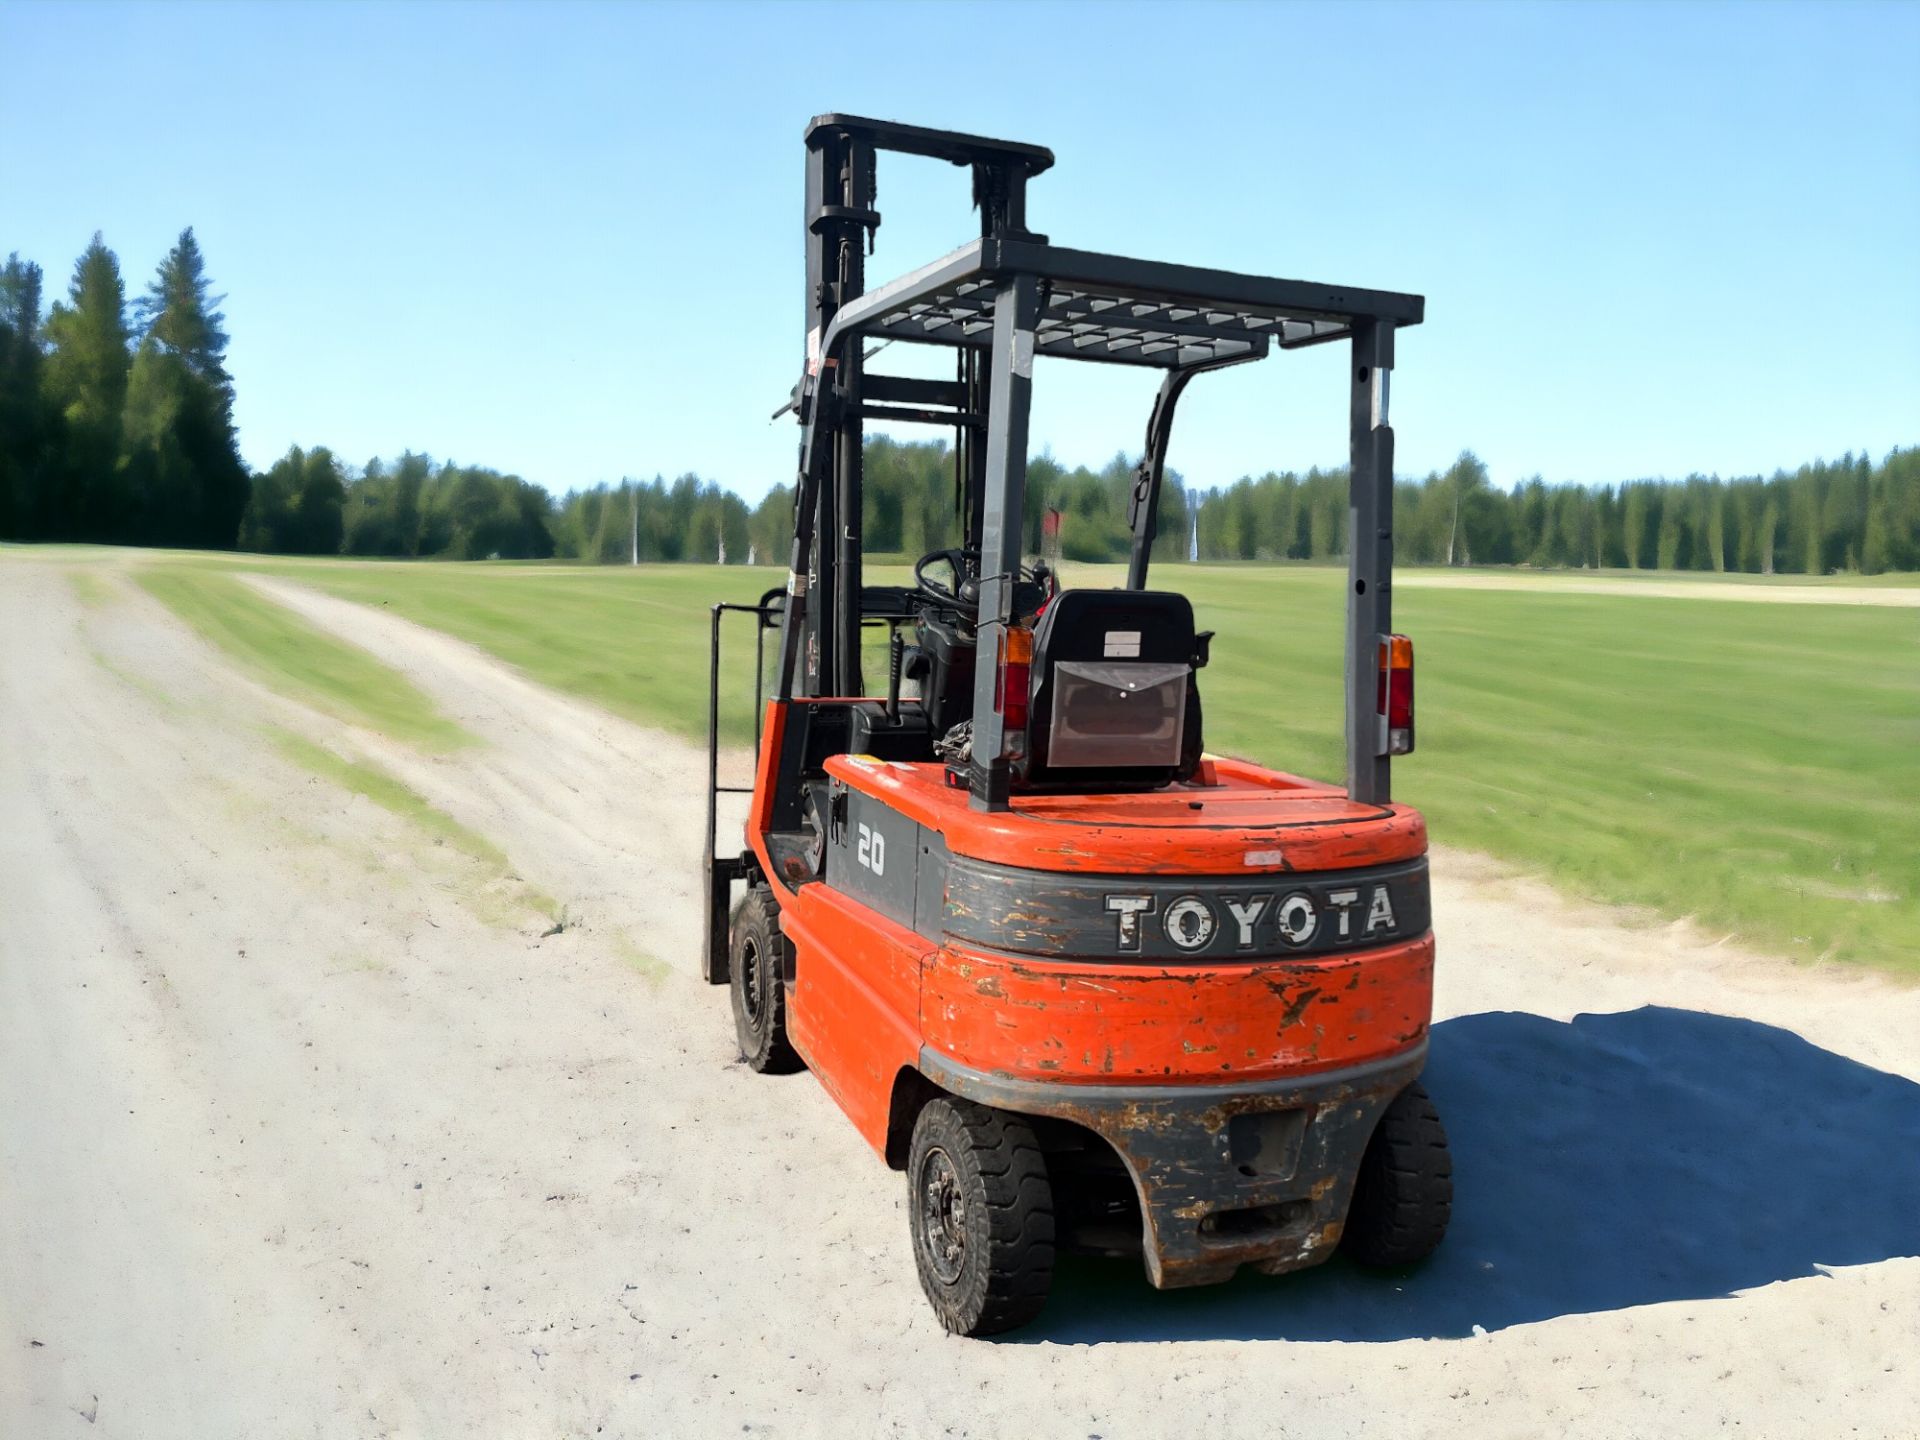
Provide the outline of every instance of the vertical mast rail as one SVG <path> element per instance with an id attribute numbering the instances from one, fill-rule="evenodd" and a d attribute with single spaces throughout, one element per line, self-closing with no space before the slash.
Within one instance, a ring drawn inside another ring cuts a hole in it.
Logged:
<path id="1" fill-rule="evenodd" d="M 832 616 L 835 667 L 829 672 L 831 693 L 850 696 L 864 694 L 861 660 L 861 626 L 864 427 L 860 410 L 864 351 L 857 339 L 842 348 L 836 369 L 821 380 L 834 385 L 840 396 L 839 424 L 834 439 L 833 487 L 835 492 L 836 527 L 827 540 L 835 547 L 836 571 Z M 875 175 L 875 150 L 869 138 L 848 132 L 837 146 L 841 167 L 833 195 L 843 212 L 829 223 L 837 252 L 835 312 L 865 293 L 865 242 L 879 218 L 872 206 Z"/>
<path id="2" fill-rule="evenodd" d="M 1390 321 L 1367 321 L 1356 326 L 1351 344 L 1350 413 L 1349 560 L 1346 657 L 1346 741 L 1348 794 L 1357 803 L 1383 804 L 1391 800 L 1390 767 L 1378 721 L 1378 646 L 1392 628 L 1391 588 L 1394 439 L 1388 416 L 1389 381 L 1394 359 L 1394 327 Z"/>
<path id="3" fill-rule="evenodd" d="M 995 299 L 984 472 L 980 586 L 972 737 L 971 806 L 982 811 L 1007 809 L 1012 756 L 997 689 L 1001 671 L 1000 660 L 1012 614 L 1013 594 L 1023 555 L 1023 522 L 1029 417 L 1039 289 L 1038 278 L 1028 273 L 1007 276 Z"/>

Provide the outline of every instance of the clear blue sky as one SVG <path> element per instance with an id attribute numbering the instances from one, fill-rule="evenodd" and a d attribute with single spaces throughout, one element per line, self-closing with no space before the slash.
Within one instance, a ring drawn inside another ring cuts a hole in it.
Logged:
<path id="1" fill-rule="evenodd" d="M 577 6 L 12 4 L 0 9 L 0 245 L 44 264 L 52 297 L 97 227 L 139 288 L 182 225 L 195 226 L 226 304 L 244 454 L 261 466 L 293 443 L 330 445 L 353 461 L 406 448 L 516 471 L 558 490 L 598 480 L 696 470 L 752 496 L 791 476 L 795 430 L 767 422 L 801 364 L 801 127 L 813 113 L 837 109 L 1048 144 L 1059 164 L 1033 187 L 1031 223 L 1064 244 L 1427 295 L 1429 323 L 1402 337 L 1394 389 L 1399 469 L 1418 474 L 1474 447 L 1500 482 L 1747 472 L 1920 439 L 1920 5 L 981 5 Z M 1343 364 L 1329 349 L 1203 379 L 1184 402 L 1172 460 L 1193 484 L 1344 459 Z M 1152 377 L 1055 361 L 1040 370 L 1034 444 L 1091 464 L 1140 443 Z M 878 277 L 910 269 L 971 235 L 963 175 L 944 165 L 882 158 Z"/>

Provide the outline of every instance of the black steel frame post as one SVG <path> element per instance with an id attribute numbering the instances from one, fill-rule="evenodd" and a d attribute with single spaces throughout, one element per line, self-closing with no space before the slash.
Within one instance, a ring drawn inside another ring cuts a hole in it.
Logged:
<path id="1" fill-rule="evenodd" d="M 751 857 L 747 851 L 731 857 L 717 853 L 719 794 L 753 794 L 752 786 L 724 786 L 719 783 L 719 696 L 722 618 L 728 611 L 755 615 L 756 641 L 754 703 L 756 764 L 762 736 L 762 714 L 765 704 L 765 636 L 774 614 L 769 594 L 757 605 L 718 603 L 711 606 L 708 703 L 707 803 L 705 820 L 706 944 L 703 959 L 703 977 L 712 984 L 727 983 L 730 978 L 729 925 L 733 882 L 751 877 Z"/>
<path id="2" fill-rule="evenodd" d="M 1030 171 L 1030 162 L 1015 162 L 975 159 L 973 166 L 973 198 L 979 212 L 982 238 L 1002 237 L 1040 241 L 1046 239 L 1028 230 L 1026 222 L 1026 186 Z"/>
<path id="3" fill-rule="evenodd" d="M 834 350 L 826 344 L 829 328 L 840 310 L 863 295 L 865 287 L 865 245 L 881 219 L 873 208 L 875 148 L 871 137 L 860 130 L 818 124 L 809 129 L 804 223 L 806 232 L 808 359 L 816 400 L 811 419 L 819 424 L 824 409 L 832 423 L 827 464 L 813 495 L 814 542 L 805 560 L 813 591 L 803 609 L 806 639 L 804 693 L 860 693 L 859 639 L 861 574 L 861 351 L 857 344 Z M 803 470 L 811 461 L 809 452 L 803 452 Z"/>
<path id="4" fill-rule="evenodd" d="M 1391 585 L 1394 435 L 1389 423 L 1390 376 L 1394 361 L 1394 325 L 1388 321 L 1362 321 L 1355 326 L 1351 347 L 1350 399 L 1349 568 L 1347 604 L 1346 682 L 1347 791 L 1354 801 L 1383 805 L 1391 799 L 1390 766 L 1378 719 L 1378 645 L 1392 627 Z"/>
<path id="5" fill-rule="evenodd" d="M 989 371 L 988 417 L 984 469 L 980 591 L 972 737 L 971 804 L 977 810 L 1005 810 L 1008 804 L 1011 754 L 1002 709 L 995 704 L 1002 649 L 1012 616 L 1013 595 L 1023 556 L 1024 500 L 1032 377 L 1039 304 L 1039 279 L 1028 272 L 1005 276 L 995 300 Z"/>
<path id="6" fill-rule="evenodd" d="M 805 646 L 800 694 L 817 695 L 831 692 L 836 672 L 837 601 L 840 585 L 834 542 L 839 527 L 835 468 L 830 458 L 823 474 L 812 477 L 813 503 L 817 512 L 812 526 L 813 538 L 810 552 L 806 558 L 802 639 Z"/>
<path id="7" fill-rule="evenodd" d="M 1157 535 L 1159 507 L 1175 409 L 1183 390 L 1196 374 L 1264 357 L 1262 352 L 1258 351 L 1245 355 L 1235 355 L 1190 365 L 1170 372 L 1158 392 L 1149 419 L 1145 446 L 1130 495 L 1127 519 L 1133 535 L 1126 589 L 1145 590 L 1153 542 Z"/>
<path id="8" fill-rule="evenodd" d="M 707 797 L 704 854 L 706 887 L 706 942 L 703 957 L 703 978 L 710 984 L 726 983 L 730 978 L 730 952 L 727 934 L 733 882 L 742 872 L 738 860 L 716 855 L 718 795 L 721 791 L 718 773 L 719 747 L 718 725 L 721 622 L 727 606 L 716 603 L 711 609 L 709 669 Z"/>
<path id="9" fill-rule="evenodd" d="M 811 426 L 804 430 L 800 448 L 801 463 L 797 473 L 794 512 L 795 535 L 790 550 L 789 573 L 780 621 L 780 636 L 772 687 L 774 698 L 784 702 L 794 696 L 797 682 L 804 679 L 802 664 L 806 638 L 811 629 L 810 569 L 814 550 L 815 487 L 808 459 L 811 449 Z"/>
<path id="10" fill-rule="evenodd" d="M 840 696 L 864 695 L 861 659 L 861 630 L 864 424 L 861 415 L 864 349 L 858 339 L 840 348 L 837 366 L 821 378 L 834 384 L 840 395 L 839 421 L 834 439 L 833 482 L 836 527 L 829 538 L 835 549 L 835 579 L 832 612 L 834 667 L 822 679 Z M 840 146 L 842 163 L 835 191 L 847 217 L 832 224 L 838 242 L 836 309 L 863 295 L 865 287 L 865 243 L 869 222 L 877 227 L 878 214 L 872 209 L 875 155 L 871 142 L 857 135 L 848 135 Z"/>
<path id="11" fill-rule="evenodd" d="M 801 694 L 819 692 L 823 666 L 832 664 L 833 575 L 827 547 L 836 531 L 832 488 L 821 484 L 813 467 L 812 427 L 819 421 L 821 391 L 830 389 L 832 371 L 824 351 L 826 331 L 836 308 L 836 227 L 828 212 L 829 192 L 841 174 L 843 145 L 830 135 L 807 147 L 804 222 L 807 264 L 805 357 L 798 413 L 803 425 L 800 472 L 796 484 L 796 541 L 782 649 L 782 674 L 776 691 L 784 700 L 798 687 Z"/>
<path id="12" fill-rule="evenodd" d="M 1148 423 L 1146 442 L 1129 498 L 1127 518 L 1132 537 L 1126 589 L 1143 590 L 1146 586 L 1153 542 L 1157 535 L 1160 492 L 1164 473 L 1165 453 L 1177 400 L 1194 373 L 1189 369 L 1178 369 L 1167 374 L 1155 398 Z"/>
<path id="13" fill-rule="evenodd" d="M 966 454 L 966 466 L 963 475 L 964 492 L 961 522 L 963 549 L 979 550 L 983 542 L 984 506 L 987 448 L 982 444 L 979 431 L 969 436 Z M 981 364 L 978 352 L 969 350 L 967 407 L 975 414 L 990 415 L 992 402 L 991 369 Z"/>

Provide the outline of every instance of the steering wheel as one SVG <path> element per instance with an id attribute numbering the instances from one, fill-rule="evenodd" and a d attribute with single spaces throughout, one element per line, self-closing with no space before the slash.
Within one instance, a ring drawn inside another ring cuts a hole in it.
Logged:
<path id="1" fill-rule="evenodd" d="M 967 610 L 977 607 L 978 599 L 977 581 L 973 576 L 979 565 L 979 551 L 969 549 L 951 548 L 933 550 L 919 558 L 914 565 L 913 574 L 916 588 L 930 599 L 942 605 Z M 928 567 L 944 560 L 951 573 L 950 579 L 944 583 L 928 575 Z"/>

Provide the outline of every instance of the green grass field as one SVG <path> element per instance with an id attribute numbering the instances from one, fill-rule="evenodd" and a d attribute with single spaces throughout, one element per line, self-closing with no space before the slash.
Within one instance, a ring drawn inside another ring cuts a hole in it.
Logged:
<path id="1" fill-rule="evenodd" d="M 329 714 L 430 751 L 448 751 L 471 742 L 471 737 L 439 712 L 408 678 L 373 659 L 362 649 L 334 638 L 251 588 L 225 570 L 185 560 L 139 566 L 133 573 L 139 584 L 271 688 Z M 74 575 L 93 579 L 86 570 Z"/>
<path id="2" fill-rule="evenodd" d="M 1920 974 L 1920 609 L 1559 593 L 1545 582 L 1520 591 L 1408 586 L 1397 594 L 1397 626 L 1416 640 L 1420 750 L 1396 766 L 1396 795 L 1425 810 L 1436 842 L 1486 851 L 1596 900 L 1649 907 L 1794 957 L 1857 961 Z M 344 598 L 380 605 L 483 647 L 551 686 L 585 696 L 631 718 L 694 736 L 704 734 L 707 606 L 716 599 L 748 601 L 780 579 L 776 570 L 359 563 L 204 557 L 180 568 L 197 574 L 238 565 L 293 576 Z M 1202 625 L 1219 633 L 1203 683 L 1210 748 L 1329 778 L 1339 775 L 1341 574 L 1327 568 L 1175 568 L 1161 573 L 1192 596 Z M 750 629 L 732 621 L 724 732 L 736 742 L 750 734 Z"/>

